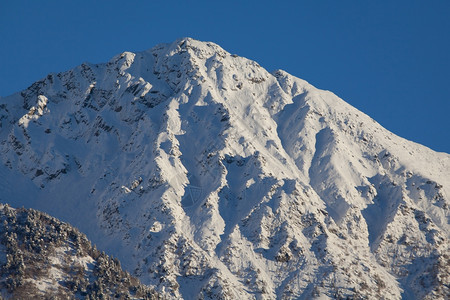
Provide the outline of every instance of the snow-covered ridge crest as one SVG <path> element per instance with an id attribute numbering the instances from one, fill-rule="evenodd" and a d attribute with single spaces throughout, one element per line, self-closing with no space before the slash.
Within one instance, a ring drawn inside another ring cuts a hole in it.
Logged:
<path id="1" fill-rule="evenodd" d="M 450 155 L 436 152 L 396 136 L 330 92 L 320 90 L 281 70 L 270 73 L 255 62 L 229 53 L 216 44 L 185 38 L 143 52 L 119 54 L 103 65 L 85 64 L 63 73 L 51 74 L 21 93 L 0 99 L 0 181 L 0 198 L 17 206 L 29 206 L 42 210 L 77 226 L 101 248 L 120 259 L 125 268 L 170 297 L 262 298 L 361 297 L 377 298 L 438 297 L 447 294 L 448 269 L 449 233 Z"/>

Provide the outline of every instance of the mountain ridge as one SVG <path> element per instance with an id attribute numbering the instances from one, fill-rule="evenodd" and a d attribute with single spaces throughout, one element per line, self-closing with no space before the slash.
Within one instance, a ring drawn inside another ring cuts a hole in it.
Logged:
<path id="1" fill-rule="evenodd" d="M 160 299 L 159 295 L 122 270 L 117 259 L 112 259 L 92 246 L 84 235 L 74 228 L 43 213 L 30 209 L 14 209 L 6 205 L 0 204 L 1 232 L 1 252 L 0 293 L 4 299 L 25 299 L 36 298 L 41 299 L 88 298 L 99 299 L 109 297 L 124 299 Z"/>
<path id="2" fill-rule="evenodd" d="M 20 206 L 29 205 L 76 225 L 98 245 L 120 259 L 125 268 L 170 297 L 266 298 L 327 296 L 332 298 L 349 296 L 398 298 L 416 295 L 423 298 L 446 294 L 449 288 L 443 283 L 449 276 L 445 266 L 449 235 L 450 155 L 436 152 L 398 137 L 330 92 L 323 91 L 281 70 L 269 73 L 253 61 L 230 54 L 216 44 L 184 38 L 169 44 L 162 44 L 141 53 L 123 52 L 104 64 L 84 64 L 69 71 L 50 75 L 20 93 L 0 99 L 0 134 L 2 161 L 0 176 L 6 184 L 0 188 L 0 197 Z M 425 272 L 412 271 L 413 262 L 418 263 Z M 418 290 L 420 280 L 432 283 Z M 48 195 L 66 200 L 56 204 Z"/>

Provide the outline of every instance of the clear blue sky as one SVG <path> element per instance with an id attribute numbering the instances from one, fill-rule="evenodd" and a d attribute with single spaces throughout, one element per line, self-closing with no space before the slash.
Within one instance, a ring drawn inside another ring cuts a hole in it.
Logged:
<path id="1" fill-rule="evenodd" d="M 0 0 L 0 95 L 5 96 L 24 89 L 50 72 L 64 71 L 86 61 L 94 63 L 105 62 L 119 52 L 144 50 L 163 42 L 171 42 L 180 37 L 189 36 L 200 40 L 216 42 L 228 51 L 257 61 L 269 71 L 279 68 L 308 81 L 319 88 L 330 90 L 398 135 L 425 145 L 435 150 L 450 153 L 450 0 L 344 1 L 166 1 L 120 1 Z"/>

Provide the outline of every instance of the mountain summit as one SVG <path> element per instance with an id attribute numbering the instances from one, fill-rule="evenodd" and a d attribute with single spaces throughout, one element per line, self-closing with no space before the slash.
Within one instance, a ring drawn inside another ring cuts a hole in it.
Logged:
<path id="1" fill-rule="evenodd" d="M 449 295 L 450 250 L 449 235 L 450 156 L 398 137 L 330 92 L 321 90 L 281 70 L 269 73 L 256 62 L 228 53 L 216 44 L 185 38 L 138 53 L 124 52 L 104 64 L 83 64 L 67 72 L 49 75 L 22 92 L 0 99 L 0 202 L 42 210 L 79 228 L 101 249 L 118 258 L 125 269 L 169 298 L 269 299 L 326 297 L 333 298 L 442 298 Z"/>

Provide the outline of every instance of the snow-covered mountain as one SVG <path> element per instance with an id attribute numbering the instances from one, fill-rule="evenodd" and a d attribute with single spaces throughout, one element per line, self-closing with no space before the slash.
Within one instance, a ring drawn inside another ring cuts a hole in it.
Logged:
<path id="1" fill-rule="evenodd" d="M 85 64 L 63 73 L 49 75 L 22 92 L 0 99 L 0 202 L 39 209 L 78 227 L 101 249 L 119 258 L 123 267 L 170 298 L 192 298 L 257 299 L 326 297 L 333 298 L 444 298 L 450 294 L 450 245 L 449 240 L 450 156 L 398 137 L 330 92 L 321 90 L 281 70 L 270 73 L 253 61 L 228 53 L 216 44 L 186 38 L 139 53 L 124 52 L 105 64 Z"/>

